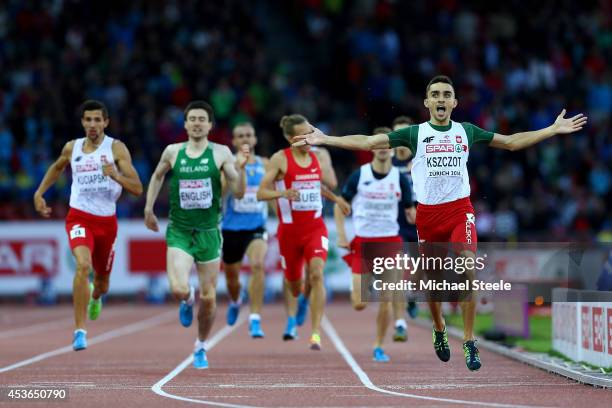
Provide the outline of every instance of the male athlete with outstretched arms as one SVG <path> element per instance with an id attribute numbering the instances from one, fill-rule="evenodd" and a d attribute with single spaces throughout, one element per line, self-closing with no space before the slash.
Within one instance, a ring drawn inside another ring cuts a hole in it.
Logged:
<path id="1" fill-rule="evenodd" d="M 325 135 L 316 128 L 294 137 L 294 146 L 313 145 L 326 145 L 349 149 L 371 150 L 402 146 L 408 147 L 414 158 L 412 172 L 415 193 L 418 202 L 416 220 L 419 242 L 424 243 L 447 242 L 461 244 L 460 256 L 474 258 L 477 244 L 474 212 L 470 199 L 470 187 L 467 169 L 468 153 L 474 143 L 486 143 L 491 147 L 513 151 L 524 149 L 558 134 L 567 134 L 580 131 L 588 120 L 582 113 L 565 119 L 565 108 L 550 126 L 537 130 L 504 135 L 483 130 L 469 123 L 459 123 L 451 120 L 451 113 L 458 103 L 452 81 L 448 77 L 440 75 L 433 78 L 427 85 L 424 103 L 430 114 L 430 121 L 392 132 L 377 134 L 372 136 L 358 135 L 339 137 Z M 473 333 L 475 313 L 475 297 L 471 296 L 470 300 L 461 302 L 464 326 L 464 338 L 463 349 L 468 369 L 477 370 L 482 366 Z M 437 356 L 443 361 L 450 360 L 450 349 L 440 303 L 432 300 L 429 304 L 433 321 L 433 343 Z M 473 276 L 474 270 L 465 273 Z"/>

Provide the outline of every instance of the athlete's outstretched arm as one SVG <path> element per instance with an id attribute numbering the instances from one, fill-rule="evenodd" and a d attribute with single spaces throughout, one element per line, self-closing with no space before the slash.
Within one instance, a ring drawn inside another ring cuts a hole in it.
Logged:
<path id="1" fill-rule="evenodd" d="M 279 198 L 286 198 L 290 200 L 297 198 L 299 194 L 296 190 L 291 189 L 280 191 L 273 188 L 273 183 L 282 172 L 283 164 L 284 159 L 281 152 L 276 152 L 270 159 L 266 167 L 266 172 L 260 183 L 257 193 L 257 200 L 261 201 L 272 200 Z"/>
<path id="2" fill-rule="evenodd" d="M 119 172 L 116 171 L 115 166 L 111 163 L 103 165 L 103 174 L 110 177 L 128 191 L 137 196 L 141 195 L 143 191 L 143 187 L 138 174 L 132 163 L 131 156 L 126 146 L 123 142 L 116 140 L 112 146 L 112 150 Z"/>
<path id="3" fill-rule="evenodd" d="M 303 135 L 295 136 L 294 139 L 298 141 L 292 144 L 295 146 L 312 145 L 325 145 L 342 148 L 350 150 L 365 150 L 386 149 L 390 147 L 389 138 L 387 134 L 378 134 L 370 136 L 364 135 L 332 136 L 325 135 L 318 129 L 313 127 L 313 132 Z"/>
<path id="4" fill-rule="evenodd" d="M 154 231 L 159 231 L 158 220 L 154 213 L 154 205 L 164 181 L 166 173 L 172 168 L 171 158 L 172 156 L 171 145 L 165 148 L 155 170 L 152 175 L 149 184 L 146 196 L 146 202 L 144 210 L 145 223 L 146 227 Z"/>
<path id="5" fill-rule="evenodd" d="M 36 211 L 46 218 L 50 216 L 51 212 L 51 208 L 47 206 L 43 196 L 46 192 L 58 179 L 61 174 L 70 162 L 74 143 L 74 141 L 70 141 L 65 144 L 59 157 L 48 169 L 35 193 L 33 198 Z"/>
<path id="6" fill-rule="evenodd" d="M 222 146 L 225 157 L 223 166 L 222 167 L 224 175 L 230 190 L 235 198 L 239 199 L 243 198 L 246 190 L 246 176 L 245 167 L 248 161 L 250 154 L 249 146 L 246 144 L 241 147 L 235 158 L 231 153 L 231 152 L 227 146 Z"/>
<path id="7" fill-rule="evenodd" d="M 570 118 L 564 118 L 567 110 L 563 109 L 556 119 L 554 123 L 548 127 L 535 131 L 521 132 L 508 135 L 495 134 L 490 144 L 491 147 L 514 151 L 523 149 L 538 143 L 557 134 L 568 134 L 576 132 L 582 129 L 587 122 L 587 117 L 582 114 L 576 115 Z"/>

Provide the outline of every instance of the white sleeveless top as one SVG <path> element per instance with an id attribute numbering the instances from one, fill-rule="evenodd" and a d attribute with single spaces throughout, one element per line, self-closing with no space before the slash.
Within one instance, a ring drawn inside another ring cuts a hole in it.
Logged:
<path id="1" fill-rule="evenodd" d="M 451 128 L 447 131 L 440 131 L 433 129 L 427 121 L 419 125 L 416 153 L 413 162 L 412 172 L 414 192 L 419 203 L 430 205 L 449 202 L 470 196 L 470 188 L 467 165 L 469 155 L 468 138 L 465 130 L 461 124 L 453 121 Z"/>
<path id="2" fill-rule="evenodd" d="M 114 163 L 112 148 L 113 138 L 105 135 L 101 145 L 92 153 L 83 153 L 83 146 L 85 138 L 75 140 L 71 158 L 72 180 L 70 200 L 70 207 L 98 216 L 113 216 L 116 211 L 116 203 L 122 191 L 121 185 L 102 173 L 102 163 Z"/>
<path id="3" fill-rule="evenodd" d="M 398 168 L 392 167 L 389 173 L 382 179 L 375 179 L 370 163 L 361 166 L 357 193 L 352 201 L 353 221 L 356 235 L 366 238 L 397 236 L 399 231 L 398 216 L 398 209 L 401 198 L 400 175 Z"/>

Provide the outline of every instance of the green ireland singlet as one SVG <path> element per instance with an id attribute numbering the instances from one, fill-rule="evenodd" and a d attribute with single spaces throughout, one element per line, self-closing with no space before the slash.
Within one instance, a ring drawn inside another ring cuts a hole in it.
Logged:
<path id="1" fill-rule="evenodd" d="M 210 262 L 220 257 L 221 239 L 219 231 L 219 225 L 221 217 L 221 178 L 220 171 L 216 166 L 213 154 L 212 143 L 210 142 L 204 152 L 198 158 L 189 158 L 186 153 L 186 143 L 182 146 L 177 155 L 170 181 L 170 200 L 169 225 L 166 234 L 168 247 L 176 247 L 192 255 L 197 262 Z"/>

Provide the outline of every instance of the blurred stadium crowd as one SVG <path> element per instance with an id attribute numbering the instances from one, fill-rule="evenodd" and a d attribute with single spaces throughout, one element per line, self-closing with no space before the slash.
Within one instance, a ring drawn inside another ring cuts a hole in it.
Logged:
<path id="1" fill-rule="evenodd" d="M 110 108 L 111 122 L 107 133 L 124 141 L 131 150 L 136 167 L 145 185 L 165 145 L 184 139 L 182 110 L 190 99 L 206 99 L 214 106 L 217 122 L 210 139 L 228 144 L 234 122 L 251 119 L 259 135 L 258 154 L 268 155 L 286 145 L 278 126 L 280 116 L 289 112 L 299 112 L 330 134 L 369 133 L 376 126 L 389 125 L 395 116 L 408 115 L 420 122 L 429 119 L 422 103 L 426 81 L 439 72 L 453 77 L 459 104 L 452 118 L 471 123 L 504 134 L 550 125 L 564 106 L 572 114 L 582 112 L 589 116 L 589 126 L 580 134 L 555 138 L 525 152 L 509 153 L 478 146 L 470 154 L 472 198 L 477 211 L 478 230 L 481 240 L 612 240 L 612 124 L 612 1 L 540 1 L 526 5 L 521 1 L 490 2 L 428 1 L 359 0 L 225 1 L 217 2 L 188 0 L 88 1 L 66 0 L 30 1 L 10 0 L 0 3 L 0 220 L 35 219 L 31 196 L 49 165 L 59 154 L 65 141 L 83 135 L 76 109 L 85 98 L 102 99 Z M 54 217 L 61 218 L 66 214 L 69 175 L 46 196 L 54 206 Z M 331 151 L 341 183 L 359 163 L 359 157 L 352 152 Z M 118 204 L 119 217 L 142 217 L 144 199 L 125 198 Z M 159 214 L 165 214 L 164 193 L 158 202 Z"/>

